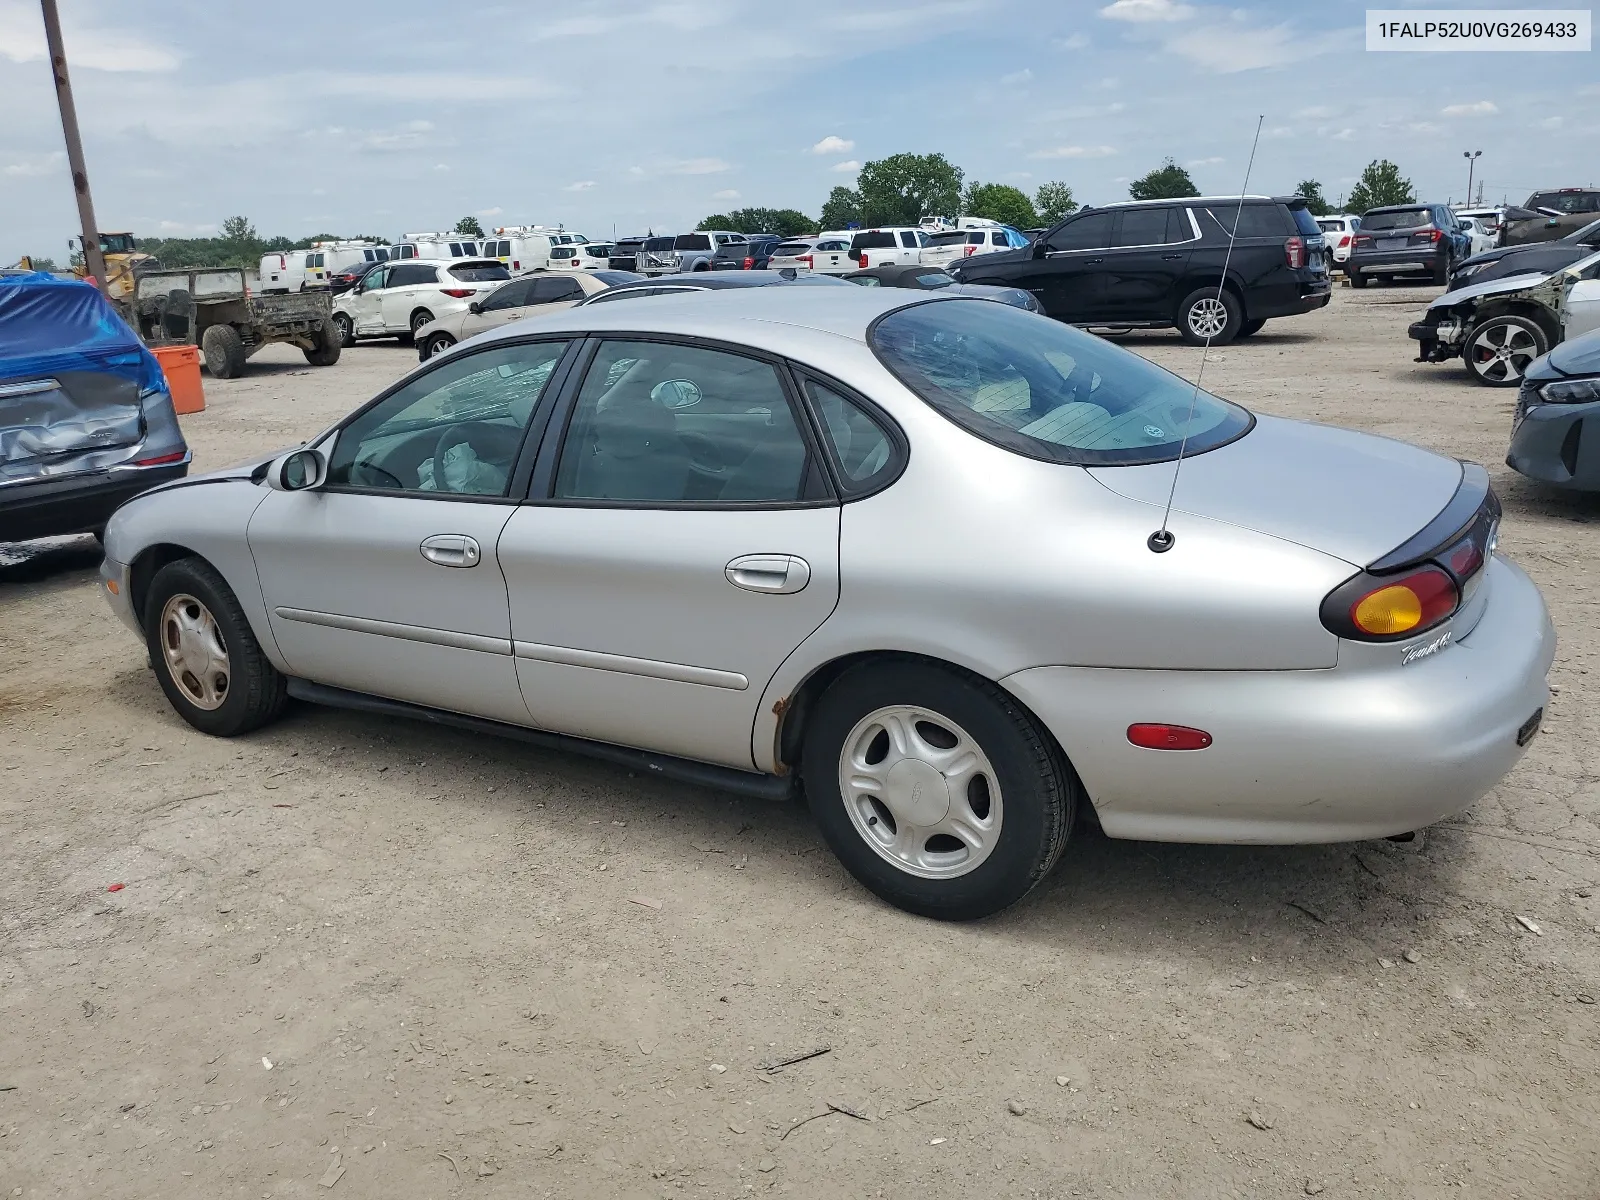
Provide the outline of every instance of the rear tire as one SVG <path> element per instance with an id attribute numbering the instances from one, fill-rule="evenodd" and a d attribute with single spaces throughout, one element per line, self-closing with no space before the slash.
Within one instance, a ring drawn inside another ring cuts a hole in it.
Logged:
<path id="1" fill-rule="evenodd" d="M 201 347 L 206 367 L 214 378 L 231 379 L 242 374 L 246 361 L 246 353 L 242 338 L 236 329 L 229 325 L 215 325 L 205 330 L 201 340 Z"/>
<path id="2" fill-rule="evenodd" d="M 334 365 L 339 360 L 343 344 L 342 335 L 331 319 L 322 323 L 315 336 L 317 344 L 314 349 L 307 349 L 302 352 L 310 365 L 321 367 Z"/>
<path id="3" fill-rule="evenodd" d="M 425 325 L 432 322 L 435 318 L 431 312 L 425 309 L 418 309 L 411 314 L 409 321 L 409 328 L 412 338 Z"/>
<path id="4" fill-rule="evenodd" d="M 880 898 L 907 911 L 937 919 L 970 921 L 1001 911 L 1030 892 L 1055 866 L 1072 828 L 1081 793 L 1077 780 L 1052 740 L 1010 695 L 993 683 L 920 662 L 877 661 L 848 670 L 821 696 L 807 730 L 801 764 L 807 802 L 822 834 L 851 875 Z M 883 789 L 847 787 L 849 779 L 872 775 L 878 767 Z M 954 820 L 965 836 L 940 831 Z"/>
<path id="5" fill-rule="evenodd" d="M 1351 287 L 1357 289 L 1365 288 L 1368 283 L 1368 277 L 1358 270 L 1353 269 L 1346 267 L 1346 276 Z"/>
<path id="6" fill-rule="evenodd" d="M 1436 264 L 1430 274 L 1431 282 L 1436 285 L 1445 285 L 1448 281 L 1450 273 L 1450 263 L 1446 260 Z"/>
<path id="7" fill-rule="evenodd" d="M 355 345 L 356 337 L 352 320 L 346 313 L 334 313 L 332 318 L 341 346 L 347 348 Z"/>
<path id="8" fill-rule="evenodd" d="M 443 352 L 456 344 L 456 339 L 448 333 L 438 332 L 427 336 L 420 346 L 419 360 L 425 361 Z"/>
<path id="9" fill-rule="evenodd" d="M 277 718 L 287 702 L 286 680 L 266 658 L 235 595 L 218 571 L 202 559 L 191 557 L 171 562 L 155 573 L 144 600 L 144 625 L 148 652 L 163 692 L 181 717 L 198 730 L 216 736 L 229 737 L 247 733 Z"/>
<path id="10" fill-rule="evenodd" d="M 1211 345 L 1226 345 L 1236 337 L 1244 317 L 1238 300 L 1227 288 L 1206 287 L 1192 292 L 1180 305 L 1177 316 L 1177 326 L 1185 341 L 1193 345 L 1205 345 L 1209 339 Z"/>
<path id="11" fill-rule="evenodd" d="M 1241 339 L 1252 336 L 1260 331 L 1267 324 L 1266 319 L 1254 319 L 1241 325 L 1236 337 Z"/>

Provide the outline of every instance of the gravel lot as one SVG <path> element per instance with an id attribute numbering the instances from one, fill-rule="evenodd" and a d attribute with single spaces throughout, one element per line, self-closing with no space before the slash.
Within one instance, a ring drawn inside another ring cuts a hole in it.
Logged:
<path id="1" fill-rule="evenodd" d="M 168 709 L 137 645 L 98 597 L 92 541 L 11 555 L 0 572 L 0 932 L 0 1196 L 56 1197 L 847 1196 L 1186 1197 L 1397 1196 L 1594 1197 L 1600 1171 L 1600 787 L 1595 660 L 1598 502 L 1541 492 L 1502 467 L 1514 392 L 1471 387 L 1459 366 L 1415 365 L 1405 331 L 1427 293 L 1379 286 L 1218 352 L 1207 385 L 1259 410 L 1367 429 L 1489 464 L 1507 508 L 1501 546 L 1542 585 L 1561 637 L 1545 731 L 1505 784 L 1466 813 L 1409 842 L 1254 850 L 1073 840 L 1054 876 L 1018 908 L 981 924 L 945 927 L 891 910 L 854 885 L 821 844 L 802 806 L 780 807 L 642 779 L 607 765 L 410 723 L 311 708 L 239 742 L 205 739 Z M 184 421 L 201 470 L 308 436 L 416 361 L 389 343 L 353 348 L 334 369 L 307 370 L 297 351 L 269 348 L 241 381 L 207 381 L 208 411 Z M 1154 333 L 1123 344 L 1189 374 L 1199 352 Z M 773 1072 L 760 1065 L 826 1046 L 830 1052 Z"/>

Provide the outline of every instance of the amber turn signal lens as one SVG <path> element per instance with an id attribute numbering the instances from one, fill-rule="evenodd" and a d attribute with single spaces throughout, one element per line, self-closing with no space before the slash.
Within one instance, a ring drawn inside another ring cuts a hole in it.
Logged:
<path id="1" fill-rule="evenodd" d="M 120 590 L 117 581 L 113 580 L 106 580 L 106 586 L 109 592 L 114 595 L 119 595 Z"/>
<path id="2" fill-rule="evenodd" d="M 1455 583 L 1447 573 L 1434 567 L 1429 567 L 1369 591 L 1354 602 L 1350 610 L 1350 620 L 1362 632 L 1378 637 L 1401 635 L 1415 629 L 1431 627 L 1454 611 L 1459 598 Z"/>

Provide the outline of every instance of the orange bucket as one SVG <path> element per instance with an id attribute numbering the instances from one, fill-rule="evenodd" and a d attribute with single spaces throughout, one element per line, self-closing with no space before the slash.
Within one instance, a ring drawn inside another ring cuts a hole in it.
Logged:
<path id="1" fill-rule="evenodd" d="M 170 390 L 176 413 L 180 415 L 201 412 L 205 407 L 198 348 L 190 344 L 150 348 L 159 363 Z"/>

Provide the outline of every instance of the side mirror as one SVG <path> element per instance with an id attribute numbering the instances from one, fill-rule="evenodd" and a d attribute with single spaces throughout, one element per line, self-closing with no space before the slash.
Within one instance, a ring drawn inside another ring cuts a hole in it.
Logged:
<path id="1" fill-rule="evenodd" d="M 309 448 L 302 448 L 283 455 L 272 461 L 266 473 L 266 481 L 272 489 L 282 491 L 295 491 L 311 489 L 319 486 L 325 481 L 327 473 L 327 461 L 321 451 Z"/>
<path id="2" fill-rule="evenodd" d="M 1046 247 L 1042 237 L 1034 239 L 1031 245 L 1031 257 L 1036 259 L 1044 257 L 1046 253 Z"/>
<path id="3" fill-rule="evenodd" d="M 476 301 L 469 302 L 468 311 L 474 315 L 479 315 L 483 311 L 482 304 Z"/>

